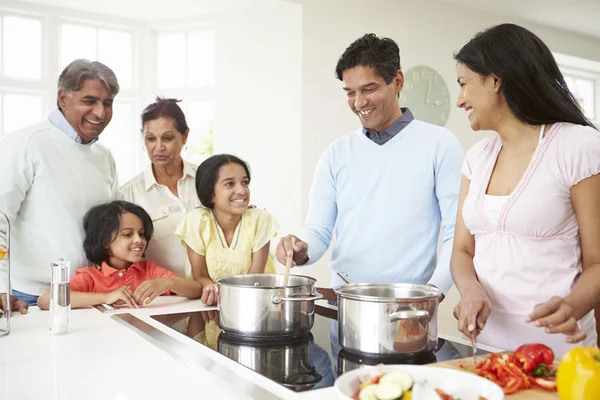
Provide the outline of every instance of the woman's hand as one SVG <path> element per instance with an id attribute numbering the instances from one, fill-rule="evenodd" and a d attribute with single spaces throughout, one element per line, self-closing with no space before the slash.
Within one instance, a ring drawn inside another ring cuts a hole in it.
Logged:
<path id="1" fill-rule="evenodd" d="M 537 327 L 544 327 L 545 333 L 554 334 L 558 333 L 566 335 L 568 343 L 577 343 L 586 339 L 587 335 L 584 331 L 579 328 L 577 321 L 574 315 L 573 307 L 565 301 L 562 297 L 555 296 L 546 302 L 536 305 L 532 313 L 527 317 L 526 322 L 530 323 L 534 322 Z"/>
<path id="2" fill-rule="evenodd" d="M 454 310 L 454 315 L 458 322 L 458 330 L 468 337 L 472 336 L 473 332 L 479 332 L 483 329 L 491 312 L 490 302 L 483 289 L 478 290 L 466 291 L 466 293 L 461 299 Z"/>
<path id="3" fill-rule="evenodd" d="M 135 308 L 139 308 L 139 303 L 134 299 L 134 294 L 128 286 L 122 286 L 114 291 L 106 294 L 105 304 L 126 304 L 130 307 Z"/>
<path id="4" fill-rule="evenodd" d="M 214 284 L 210 284 L 203 287 L 201 301 L 205 304 L 209 306 L 216 305 L 218 300 L 218 286 Z"/>
<path id="5" fill-rule="evenodd" d="M 170 289 L 170 280 L 167 278 L 160 278 L 158 279 L 153 279 L 145 281 L 137 288 L 134 294 L 135 299 L 139 305 L 145 305 L 151 303 L 156 297 L 161 295 Z"/>

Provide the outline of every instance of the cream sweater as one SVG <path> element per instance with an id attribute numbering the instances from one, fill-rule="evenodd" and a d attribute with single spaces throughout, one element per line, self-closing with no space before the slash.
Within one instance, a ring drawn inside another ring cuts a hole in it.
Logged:
<path id="1" fill-rule="evenodd" d="M 110 151 L 97 142 L 90 145 L 77 144 L 49 122 L 45 120 L 6 136 L 0 143 L 0 209 L 8 215 L 11 223 L 11 239 L 10 248 L 12 289 L 38 296 L 49 288 L 51 278 L 49 263 L 60 257 L 71 262 L 71 275 L 75 275 L 75 270 L 88 265 L 83 248 L 83 217 L 91 207 L 112 200 L 117 195 L 118 185 L 115 163 Z M 0 292 L 6 292 L 6 258 L 0 266 Z M 5 247 L 6 239 L 6 223 L 0 221 L 0 246 Z"/>

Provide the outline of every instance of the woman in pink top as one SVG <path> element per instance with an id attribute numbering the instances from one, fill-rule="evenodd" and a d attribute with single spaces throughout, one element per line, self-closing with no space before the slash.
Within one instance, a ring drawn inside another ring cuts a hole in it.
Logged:
<path id="1" fill-rule="evenodd" d="M 517 25 L 503 24 L 479 33 L 455 55 L 460 93 L 456 105 L 466 110 L 472 130 L 493 130 L 498 134 L 482 140 L 468 151 L 465 160 L 451 266 L 452 275 L 462 297 L 455 310 L 459 330 L 469 336 L 479 332 L 479 342 L 509 350 L 529 342 L 546 343 L 560 357 L 575 343 L 596 346 L 596 334 L 593 310 L 600 302 L 600 134 L 583 114 L 570 91 L 548 47 L 534 34 Z"/>

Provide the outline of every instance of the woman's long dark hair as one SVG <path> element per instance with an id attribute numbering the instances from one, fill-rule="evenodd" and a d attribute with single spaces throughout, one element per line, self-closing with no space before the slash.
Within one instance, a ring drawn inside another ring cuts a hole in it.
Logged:
<path id="1" fill-rule="evenodd" d="M 538 125 L 565 122 L 594 127 L 581 110 L 578 103 L 568 88 L 563 76 L 550 50 L 539 37 L 523 27 L 513 24 L 501 24 L 478 33 L 454 56 L 455 60 L 484 77 L 494 74 L 500 78 L 502 92 L 510 110 L 520 121 L 532 125 Z"/>

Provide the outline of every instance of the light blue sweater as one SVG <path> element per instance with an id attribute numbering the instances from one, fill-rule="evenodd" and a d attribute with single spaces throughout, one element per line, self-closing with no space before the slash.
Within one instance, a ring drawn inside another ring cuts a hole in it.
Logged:
<path id="1" fill-rule="evenodd" d="M 360 130 L 340 138 L 329 146 L 322 155 L 316 168 L 305 225 L 299 237 L 308 244 L 309 264 L 318 261 L 329 247 L 335 227 L 336 238 L 329 266 L 333 269 L 332 288 L 344 283 L 335 272 L 342 272 L 352 282 L 374 282 L 431 283 L 446 293 L 452 284 L 449 267 L 455 224 L 464 153 L 455 136 L 446 129 L 420 121 L 414 120 L 383 146 L 374 143 Z M 436 258 L 441 224 L 443 229 L 442 246 L 436 268 Z"/>

